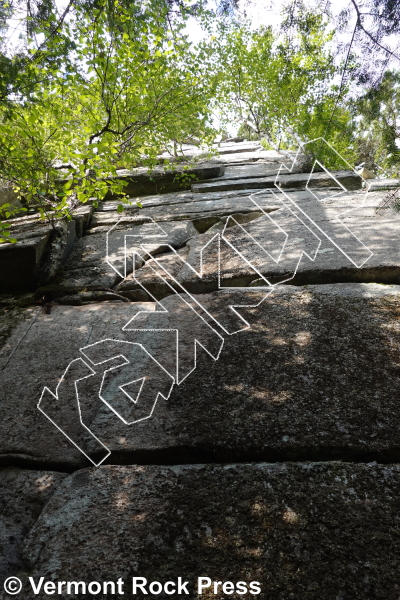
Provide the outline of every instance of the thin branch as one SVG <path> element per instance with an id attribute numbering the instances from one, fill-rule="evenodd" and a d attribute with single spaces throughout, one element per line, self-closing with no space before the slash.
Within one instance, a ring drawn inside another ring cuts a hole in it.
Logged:
<path id="1" fill-rule="evenodd" d="M 400 56 L 399 56 L 387 48 L 382 45 L 364 26 L 362 22 L 362 17 L 364 13 L 361 12 L 355 0 L 351 0 L 357 15 L 357 26 L 364 31 L 364 32 L 376 45 L 396 59 L 400 60 Z"/>
<path id="2" fill-rule="evenodd" d="M 57 32 L 63 23 L 72 6 L 74 2 L 74 0 L 70 0 L 70 1 L 64 11 L 55 27 L 54 27 L 50 33 L 38 47 L 35 53 L 32 58 L 34 58 L 37 54 L 47 43 Z"/>
<path id="3" fill-rule="evenodd" d="M 357 24 L 356 22 L 353 32 L 351 40 L 349 46 L 344 66 L 339 90 L 332 112 L 323 137 L 326 137 L 329 131 L 330 126 L 342 95 L 348 63 L 350 58 L 351 50 L 352 46 L 354 42 L 355 36 L 357 29 Z"/>

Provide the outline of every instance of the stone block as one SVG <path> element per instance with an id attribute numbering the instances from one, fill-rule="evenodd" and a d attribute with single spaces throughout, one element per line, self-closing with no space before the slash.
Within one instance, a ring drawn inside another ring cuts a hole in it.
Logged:
<path id="1" fill-rule="evenodd" d="M 34 290 L 36 285 L 40 270 L 40 264 L 52 236 L 52 226 L 40 226 L 33 231 L 22 233 L 17 235 L 18 243 L 6 243 L 0 244 L 0 292 L 17 292 Z"/>

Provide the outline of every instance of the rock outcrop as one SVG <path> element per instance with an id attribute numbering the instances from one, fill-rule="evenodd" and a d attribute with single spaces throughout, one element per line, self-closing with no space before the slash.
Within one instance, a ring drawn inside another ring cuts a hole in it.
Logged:
<path id="1" fill-rule="evenodd" d="M 18 245 L 0 245 L 0 524 L 0 590 L 8 576 L 20 579 L 23 600 L 50 595 L 74 598 L 132 597 L 132 578 L 141 583 L 133 597 L 243 598 L 320 600 L 398 598 L 400 455 L 400 327 L 400 216 L 378 209 L 385 192 L 362 187 L 361 177 L 351 172 L 309 174 L 283 160 L 284 172 L 280 172 L 280 157 L 255 143 L 231 142 L 217 147 L 219 161 L 198 165 L 198 181 L 178 188 L 173 173 L 157 169 L 157 190 L 146 172 L 121 173 L 144 208 L 125 202 L 124 214 L 117 212 L 121 199 L 105 199 L 97 209 L 80 209 L 69 224 L 59 221 L 51 228 L 33 216 L 11 222 Z M 0 591 L 1 600 L 17 596 Z M 185 155 L 201 153 L 188 147 Z"/>

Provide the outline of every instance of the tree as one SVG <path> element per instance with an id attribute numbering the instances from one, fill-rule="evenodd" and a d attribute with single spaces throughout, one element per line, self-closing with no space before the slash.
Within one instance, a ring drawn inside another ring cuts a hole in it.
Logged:
<path id="1" fill-rule="evenodd" d="M 379 174 L 391 177 L 400 177 L 400 147 L 397 141 L 400 137 L 400 124 L 398 115 L 400 110 L 400 72 L 387 71 L 384 75 L 381 82 L 375 87 L 371 88 L 353 103 L 353 110 L 358 120 L 356 140 L 360 162 L 365 163 L 366 168 L 373 171 L 377 170 Z"/>
<path id="2" fill-rule="evenodd" d="M 2 178 L 12 183 L 25 202 L 46 217 L 56 217 L 70 212 L 76 205 L 94 197 L 100 200 L 111 186 L 115 193 L 121 190 L 121 183 L 115 178 L 117 165 L 131 166 L 145 157 L 145 165 L 152 166 L 158 153 L 173 139 L 182 139 L 191 135 L 207 140 L 214 134 L 209 122 L 209 99 L 214 87 L 212 55 L 206 43 L 193 48 L 182 32 L 186 13 L 171 15 L 170 5 L 160 0 L 149 0 L 143 9 L 139 2 L 126 6 L 118 0 L 113 0 L 111 8 L 102 4 L 88 13 L 85 7 L 75 7 L 75 18 L 64 24 L 62 35 L 73 42 L 73 50 L 63 55 L 49 77 L 45 75 L 43 66 L 32 66 L 38 75 L 34 88 L 27 95 L 21 91 L 15 102 L 3 104 L 0 116 L 0 169 Z"/>
<path id="3" fill-rule="evenodd" d="M 397 48 L 393 50 L 387 40 L 387 37 L 400 32 L 400 3 L 396 0 L 368 0 L 362 3 L 357 0 L 351 0 L 351 9 L 355 11 L 356 15 L 356 30 L 359 34 L 359 40 L 363 50 L 369 54 L 382 52 L 386 60 L 393 58 L 400 61 L 400 55 Z"/>
<path id="4" fill-rule="evenodd" d="M 351 114 L 342 106 L 332 115 L 336 99 L 337 87 L 332 83 L 336 70 L 330 46 L 334 32 L 327 30 L 327 24 L 321 14 L 308 12 L 298 3 L 296 17 L 296 28 L 292 26 L 293 14 L 287 13 L 280 32 L 274 32 L 271 27 L 262 27 L 253 32 L 247 24 L 224 24 L 218 37 L 221 72 L 216 105 L 223 108 L 227 120 L 234 118 L 242 126 L 253 132 L 253 136 L 259 139 L 264 138 L 269 146 L 280 151 L 291 150 L 312 139 L 324 136 L 348 157 L 353 154 L 349 149 L 351 137 Z"/>

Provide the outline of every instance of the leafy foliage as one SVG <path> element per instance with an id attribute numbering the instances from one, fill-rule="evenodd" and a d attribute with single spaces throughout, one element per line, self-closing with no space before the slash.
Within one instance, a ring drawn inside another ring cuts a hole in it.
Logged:
<path id="1" fill-rule="evenodd" d="M 10 94 L 0 113 L 0 170 L 3 179 L 12 183 L 22 200 L 45 218 L 54 218 L 70 212 L 76 205 L 92 198 L 99 201 L 110 188 L 113 193 L 121 193 L 123 184 L 116 176 L 117 166 L 131 166 L 141 160 L 151 168 L 157 156 L 170 141 L 195 135 L 204 139 L 211 138 L 213 131 L 208 122 L 209 111 L 208 102 L 213 85 L 212 78 L 206 74 L 210 71 L 210 57 L 204 44 L 192 49 L 182 31 L 185 21 L 185 13 L 171 19 L 170 6 L 159 0 L 149 0 L 143 9 L 140 2 L 125 4 L 114 0 L 106 9 L 99 1 L 89 13 L 85 7 L 75 7 L 75 18 L 64 24 L 62 35 L 57 35 L 48 44 L 50 57 L 62 38 L 70 39 L 73 50 L 49 76 L 46 67 L 31 64 L 41 82 L 26 94 L 20 93 L 10 108 Z"/>
<path id="2" fill-rule="evenodd" d="M 205 9 L 202 0 L 71 0 L 60 13 L 54 0 L 11 0 L 0 7 L 0 182 L 13 188 L 24 208 L 6 204 L 0 207 L 0 241 L 10 240 L 6 221 L 20 210 L 33 209 L 50 222 L 61 216 L 69 217 L 75 207 L 90 200 L 95 204 L 107 194 L 122 195 L 123 182 L 118 178 L 118 168 L 142 164 L 152 169 L 158 155 L 168 148 L 176 161 L 182 142 L 210 145 L 216 134 L 234 123 L 247 139 L 261 139 L 265 147 L 288 153 L 304 143 L 311 154 L 332 168 L 340 168 L 336 153 L 327 151 L 328 145 L 309 141 L 323 137 L 351 164 L 363 163 L 372 171 L 380 165 L 382 174 L 399 175 L 400 156 L 398 145 L 399 74 L 385 67 L 382 76 L 371 85 L 353 51 L 355 42 L 361 35 L 368 36 L 367 24 L 376 47 L 383 44 L 386 36 L 399 30 L 392 20 L 398 13 L 398 3 L 388 0 L 366 0 L 362 12 L 356 0 L 350 0 L 342 19 L 353 10 L 358 18 L 344 58 L 339 62 L 333 47 L 335 31 L 322 9 L 310 11 L 301 0 L 285 1 L 280 30 L 267 27 L 252 28 L 239 14 L 237 0 L 217 1 L 213 11 Z M 6 48 L 8 18 L 22 13 L 26 11 L 24 35 L 19 47 L 10 53 Z M 194 15 L 207 34 L 201 43 L 192 45 L 184 27 Z M 190 176 L 183 170 L 179 180 L 187 183 Z M 350 79 L 363 84 L 362 92 Z"/>
<path id="3" fill-rule="evenodd" d="M 370 89 L 354 103 L 353 112 L 359 117 L 357 129 L 357 138 L 358 156 L 368 170 L 377 171 L 381 174 L 391 177 L 400 177 L 400 148 L 397 141 L 400 137 L 400 124 L 398 118 L 400 107 L 400 73 L 387 71 L 379 85 Z"/>
<path id="4" fill-rule="evenodd" d="M 342 107 L 337 111 L 333 110 L 336 102 L 337 86 L 331 84 L 336 71 L 330 48 L 333 33 L 328 31 L 326 22 L 320 14 L 300 10 L 294 31 L 289 25 L 290 14 L 283 23 L 283 30 L 278 37 L 270 27 L 252 31 L 249 26 L 234 23 L 225 27 L 219 48 L 221 69 L 221 76 L 216 105 L 225 107 L 225 117 L 228 121 L 233 116 L 241 127 L 241 132 L 253 131 L 252 137 L 258 139 L 264 138 L 268 146 L 278 150 L 293 149 L 302 143 L 324 135 L 342 151 L 348 154 L 351 137 L 350 113 Z"/>

